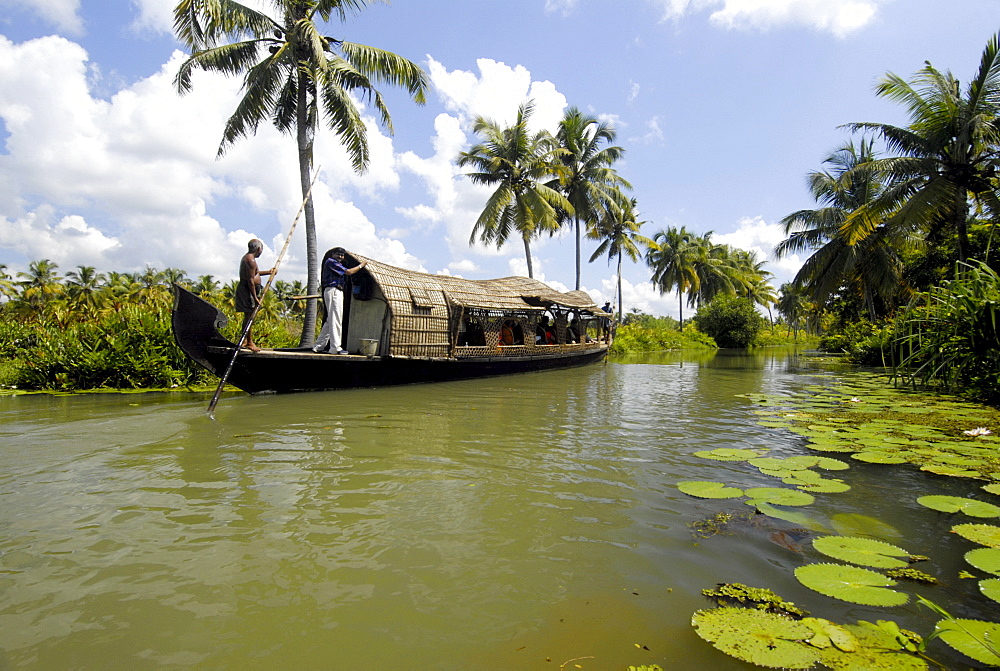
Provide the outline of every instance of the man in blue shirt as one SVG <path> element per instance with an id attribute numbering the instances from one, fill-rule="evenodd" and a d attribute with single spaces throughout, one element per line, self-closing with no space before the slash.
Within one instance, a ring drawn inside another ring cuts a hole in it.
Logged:
<path id="1" fill-rule="evenodd" d="M 334 352 L 340 354 L 348 354 L 346 350 L 341 349 L 343 308 L 343 292 L 346 282 L 346 276 L 354 274 L 363 268 L 367 262 L 363 261 L 358 265 L 347 269 L 343 264 L 347 252 L 341 246 L 330 249 L 325 255 L 321 267 L 321 283 L 324 303 L 326 308 L 326 318 L 319 335 L 313 347 L 313 352 Z"/>

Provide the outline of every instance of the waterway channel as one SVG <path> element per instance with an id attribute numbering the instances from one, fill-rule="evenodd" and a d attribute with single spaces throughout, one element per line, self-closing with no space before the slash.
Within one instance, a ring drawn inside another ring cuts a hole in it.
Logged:
<path id="1" fill-rule="evenodd" d="M 842 603 L 798 585 L 791 570 L 816 556 L 779 531 L 786 523 L 733 536 L 694 537 L 690 524 L 741 502 L 698 499 L 677 491 L 679 480 L 722 480 L 741 486 L 774 485 L 748 465 L 700 459 L 692 453 L 722 447 L 762 448 L 781 456 L 808 453 L 801 435 L 761 425 L 747 393 L 790 394 L 837 381 L 839 373 L 808 353 L 782 350 L 759 353 L 674 354 L 603 363 L 578 369 L 453 383 L 277 396 L 224 395 L 212 419 L 206 413 L 208 394 L 185 393 L 0 396 L 0 669 L 626 669 L 629 665 L 658 664 L 665 669 L 750 668 L 705 644 L 691 629 L 692 612 L 711 606 L 700 591 L 726 581 L 768 587 L 820 616 L 839 621 L 892 617 L 926 634 L 935 619 L 913 605 L 887 610 Z M 947 528 L 928 532 L 928 511 L 900 496 L 904 492 L 969 494 L 977 485 L 898 468 L 888 480 L 884 466 L 858 463 L 839 476 L 854 487 L 850 493 L 819 495 L 811 511 L 827 519 L 837 514 L 883 520 L 915 549 Z M 961 556 L 936 558 L 938 570 L 954 577 L 962 566 Z M 953 607 L 973 593 L 960 585 L 941 605 Z"/>

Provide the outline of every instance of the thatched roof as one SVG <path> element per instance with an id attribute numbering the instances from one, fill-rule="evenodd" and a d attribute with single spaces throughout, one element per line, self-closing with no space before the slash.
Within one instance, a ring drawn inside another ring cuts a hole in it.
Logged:
<path id="1" fill-rule="evenodd" d="M 560 292 L 537 280 L 518 276 L 484 280 L 471 280 L 445 275 L 432 275 L 396 267 L 351 253 L 352 258 L 368 261 L 366 268 L 391 302 L 402 302 L 420 305 L 426 298 L 427 306 L 444 305 L 446 301 L 463 307 L 493 310 L 543 310 L 553 306 L 561 306 L 601 315 L 605 314 L 595 304 L 590 295 L 582 291 Z"/>

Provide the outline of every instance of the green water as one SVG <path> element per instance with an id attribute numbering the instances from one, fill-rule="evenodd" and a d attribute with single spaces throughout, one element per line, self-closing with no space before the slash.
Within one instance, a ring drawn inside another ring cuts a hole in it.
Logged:
<path id="1" fill-rule="evenodd" d="M 640 664 L 697 669 L 747 668 L 701 641 L 689 626 L 692 612 L 710 605 L 699 592 L 726 580 L 770 587 L 819 616 L 843 620 L 894 618 L 926 634 L 934 620 L 911 605 L 888 611 L 838 602 L 798 586 L 790 572 L 816 555 L 771 528 L 698 541 L 687 525 L 740 502 L 693 499 L 675 489 L 679 480 L 724 479 L 738 486 L 775 485 L 747 465 L 702 460 L 691 453 L 717 447 L 761 447 L 782 455 L 805 453 L 804 440 L 785 430 L 761 427 L 745 392 L 794 393 L 809 385 L 835 383 L 837 376 L 805 357 L 785 350 L 763 354 L 670 355 L 547 373 L 401 388 L 276 396 L 225 395 L 211 420 L 203 393 L 0 397 L 0 669 L 560 669 L 623 669 Z M 934 556 L 937 570 L 956 575 L 962 561 L 938 541 L 947 525 L 899 492 L 966 494 L 977 486 L 906 470 L 859 464 L 839 475 L 855 487 L 847 494 L 820 495 L 811 510 L 818 516 L 863 515 L 885 520 L 917 552 Z M 955 579 L 952 591 L 933 600 L 975 616 L 974 587 Z"/>

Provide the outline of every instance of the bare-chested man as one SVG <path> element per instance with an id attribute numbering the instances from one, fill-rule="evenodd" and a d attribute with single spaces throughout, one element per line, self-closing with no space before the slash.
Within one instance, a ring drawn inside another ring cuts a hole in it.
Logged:
<path id="1" fill-rule="evenodd" d="M 245 314 L 241 333 L 245 332 L 246 336 L 241 345 L 256 353 L 261 349 L 253 341 L 251 331 L 251 321 L 253 314 L 260 302 L 260 294 L 262 289 L 261 276 L 273 274 L 274 269 L 260 271 L 256 260 L 261 254 L 263 250 L 263 243 L 258 239 L 251 239 L 248 244 L 248 251 L 241 259 L 239 269 L 239 283 L 236 290 L 235 301 L 236 310 Z"/>

